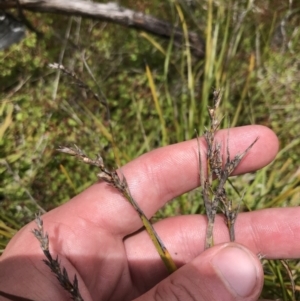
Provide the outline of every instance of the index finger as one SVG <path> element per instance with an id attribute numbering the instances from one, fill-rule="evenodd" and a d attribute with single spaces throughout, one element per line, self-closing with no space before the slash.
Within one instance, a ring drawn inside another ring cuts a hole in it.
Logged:
<path id="1" fill-rule="evenodd" d="M 148 153 L 134 160 L 122 168 L 127 180 L 134 198 L 135 198 L 148 216 L 151 216 L 169 200 L 195 188 L 200 185 L 199 180 L 198 145 L 196 139 L 164 147 Z M 272 161 L 276 156 L 278 149 L 278 140 L 276 136 L 270 129 L 263 126 L 251 125 L 227 130 L 221 130 L 217 132 L 215 140 L 221 144 L 221 152 L 224 158 L 223 162 L 225 162 L 226 152 L 226 143 L 228 138 L 229 149 L 232 159 L 237 153 L 241 154 L 257 137 L 258 139 L 249 152 L 237 167 L 233 173 L 233 175 L 254 171 L 263 167 Z M 206 153 L 207 147 L 204 138 L 201 136 L 200 141 L 202 155 L 201 157 L 203 170 L 206 170 Z"/>
<path id="2" fill-rule="evenodd" d="M 199 186 L 199 169 L 197 141 L 194 139 L 154 150 L 136 159 L 122 167 L 122 172 L 125 176 L 131 191 L 132 195 L 146 215 L 150 217 L 167 202 L 175 197 Z M 67 211 L 64 206 L 70 207 L 73 213 L 77 214 L 86 219 L 92 219 L 97 224 L 105 224 L 106 228 L 115 233 L 126 235 L 139 229 L 142 225 L 138 215 L 132 207 L 120 193 L 105 183 L 97 183 L 59 209 Z M 229 148 L 231 156 L 241 153 L 258 137 L 259 139 L 237 167 L 233 174 L 238 174 L 253 171 L 263 167 L 272 161 L 276 155 L 278 148 L 278 140 L 275 134 L 269 129 L 263 126 L 253 125 L 230 129 Z M 216 140 L 223 145 L 227 142 L 228 130 L 221 130 L 216 135 Z M 204 139 L 200 137 L 201 151 L 205 153 L 206 147 Z M 206 161 L 204 153 L 201 160 L 205 171 Z M 222 145 L 221 151 L 226 157 L 226 147 Z"/>

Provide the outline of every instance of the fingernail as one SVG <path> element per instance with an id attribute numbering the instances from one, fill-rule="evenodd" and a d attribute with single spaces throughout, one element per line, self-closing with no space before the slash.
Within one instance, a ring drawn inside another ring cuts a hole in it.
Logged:
<path id="1" fill-rule="evenodd" d="M 240 248 L 236 247 L 225 247 L 215 254 L 215 255 L 211 261 L 212 265 L 217 273 L 220 277 L 223 282 L 228 288 L 232 290 L 238 295 L 242 297 L 246 297 L 250 295 L 253 291 L 257 283 L 258 275 L 258 271 L 253 257 L 244 250 Z"/>

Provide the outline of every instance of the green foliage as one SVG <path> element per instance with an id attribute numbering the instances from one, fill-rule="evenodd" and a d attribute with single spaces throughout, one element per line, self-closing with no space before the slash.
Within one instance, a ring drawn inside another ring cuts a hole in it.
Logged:
<path id="1" fill-rule="evenodd" d="M 164 41 L 157 38 L 112 24 L 71 17 L 27 13 L 31 21 L 45 36 L 38 40 L 33 33 L 28 33 L 26 39 L 0 54 L 1 103 L 0 108 L 0 248 L 3 248 L 15 231 L 32 219 L 39 206 L 49 210 L 63 203 L 96 181 L 96 172 L 90 167 L 55 152 L 57 146 L 77 144 L 90 154 L 101 153 L 109 167 L 121 165 L 138 156 L 157 147 L 193 138 L 195 128 L 200 134 L 207 123 L 206 109 L 214 87 L 223 89 L 222 114 L 229 117 L 224 119 L 224 127 L 258 123 L 270 127 L 278 134 L 282 148 L 274 162 L 254 175 L 250 174 L 233 179 L 233 183 L 237 190 L 245 193 L 242 209 L 246 211 L 273 206 L 297 206 L 300 198 L 299 153 L 299 131 L 300 88 L 299 81 L 300 45 L 299 14 L 293 13 L 300 9 L 295 0 L 294 7 L 288 8 L 288 2 L 266 0 L 256 4 L 251 1 L 226 1 L 216 2 L 209 0 L 202 2 L 192 1 L 193 8 L 184 2 L 138 1 L 123 3 L 180 25 L 185 33 L 185 40 L 179 48 L 170 41 Z M 165 206 L 153 219 L 159 219 L 166 216 L 204 212 L 199 192 L 195 190 Z M 113 133 L 109 130 L 105 108 L 93 98 L 92 94 L 73 84 L 73 80 L 57 71 L 48 68 L 48 63 L 59 62 L 82 78 L 97 93 L 106 95 L 110 109 Z M 275 269 L 272 261 L 269 266 L 263 298 L 282 298 L 282 289 L 276 285 L 285 283 L 285 300 L 292 300 L 287 274 L 282 268 Z M 206 42 L 206 56 L 203 61 L 193 57 L 188 46 L 187 31 L 196 31 L 204 37 Z M 280 22 L 288 15 L 285 25 L 286 36 L 280 36 Z M 117 142 L 117 158 L 113 154 L 111 134 Z M 240 198 L 232 187 L 228 187 L 230 196 L 236 201 Z M 85 64 L 89 67 L 97 83 L 92 79 Z M 282 8 L 278 14 L 277 3 Z"/>

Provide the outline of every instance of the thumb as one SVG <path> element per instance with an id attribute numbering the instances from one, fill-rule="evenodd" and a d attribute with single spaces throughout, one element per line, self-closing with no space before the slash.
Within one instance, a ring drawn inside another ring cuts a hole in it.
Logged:
<path id="1" fill-rule="evenodd" d="M 150 300 L 182 300 L 186 301 L 190 300 L 211 301 L 220 300 L 224 301 L 241 300 L 246 301 L 257 300 L 260 294 L 263 284 L 263 272 L 261 264 L 258 258 L 244 246 L 233 243 L 225 243 L 213 247 L 205 251 L 191 262 L 185 265 L 158 284 L 145 294 L 134 300 Z"/>

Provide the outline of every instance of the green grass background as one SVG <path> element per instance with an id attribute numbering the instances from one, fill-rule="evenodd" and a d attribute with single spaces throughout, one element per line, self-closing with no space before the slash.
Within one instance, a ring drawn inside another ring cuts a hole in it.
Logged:
<path id="1" fill-rule="evenodd" d="M 55 151 L 59 145 L 71 145 L 75 143 L 92 156 L 100 152 L 109 167 L 113 168 L 155 148 L 193 138 L 196 130 L 203 134 L 204 125 L 208 123 L 207 108 L 214 88 L 223 88 L 223 100 L 220 113 L 225 116 L 223 127 L 251 124 L 263 124 L 274 130 L 280 141 L 280 152 L 273 163 L 258 172 L 238 177 L 232 180 L 238 191 L 245 194 L 242 210 L 252 210 L 270 207 L 299 206 L 300 196 L 300 116 L 300 3 L 296 1 L 239 1 L 235 0 L 227 1 L 151 1 L 141 0 L 137 1 L 120 1 L 121 5 L 164 19 L 182 28 L 186 38 L 188 31 L 195 31 L 206 40 L 206 55 L 204 59 L 194 58 L 190 51 L 187 38 L 179 48 L 169 41 L 112 24 L 75 17 L 25 13 L 33 25 L 45 34 L 41 40 L 29 31 L 23 41 L 0 53 L 0 250 L 4 249 L 11 236 L 25 224 L 32 220 L 39 207 L 49 210 L 64 203 L 97 180 L 96 175 L 97 171 Z M 262 297 L 286 300 L 300 299 L 300 267 L 297 261 L 289 261 L 292 276 L 296 284 L 296 296 L 293 297 L 288 272 L 279 261 L 265 261 L 265 285 Z M 173 215 L 204 212 L 199 190 L 195 190 L 175 200 L 166 206 L 155 216 L 154 220 Z M 103 93 L 109 104 L 113 134 L 108 126 L 105 109 L 89 92 L 80 89 L 72 79 L 48 67 L 48 63 L 61 63 L 80 77 L 98 94 Z M 228 193 L 236 201 L 239 197 L 232 187 L 228 185 Z M 114 153 L 112 145 L 112 134 L 117 145 Z"/>

